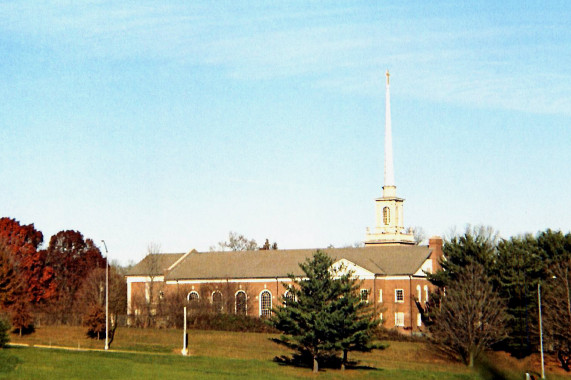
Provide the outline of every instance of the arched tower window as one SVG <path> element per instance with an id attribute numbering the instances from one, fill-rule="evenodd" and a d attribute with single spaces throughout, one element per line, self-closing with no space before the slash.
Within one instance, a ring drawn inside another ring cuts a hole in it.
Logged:
<path id="1" fill-rule="evenodd" d="M 387 206 L 386 205 L 383 209 L 383 221 L 384 225 L 389 225 L 390 223 L 390 208 Z"/>
<path id="2" fill-rule="evenodd" d="M 260 297 L 260 316 L 263 318 L 268 318 L 271 316 L 272 300 L 272 296 L 270 292 L 271 291 L 265 290 L 261 292 Z"/>
<path id="3" fill-rule="evenodd" d="M 236 293 L 235 298 L 235 308 L 236 314 L 242 315 L 246 315 L 247 313 L 247 296 L 245 292 L 241 290 Z"/>

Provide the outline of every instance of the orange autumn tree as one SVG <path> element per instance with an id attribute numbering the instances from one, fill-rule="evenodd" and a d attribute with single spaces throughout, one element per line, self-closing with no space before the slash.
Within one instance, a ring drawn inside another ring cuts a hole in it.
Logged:
<path id="1" fill-rule="evenodd" d="M 42 251 L 37 251 L 43 240 L 43 234 L 35 229 L 33 224 L 23 225 L 15 219 L 4 217 L 0 219 L 0 249 L 2 253 L 2 271 L 1 276 L 4 290 L 10 289 L 9 293 L 4 292 L 2 306 L 12 317 L 12 326 L 21 331 L 31 325 L 33 320 L 30 309 L 30 305 L 38 305 L 54 297 L 56 292 L 54 279 L 55 275 L 53 269 L 46 265 L 45 256 Z"/>

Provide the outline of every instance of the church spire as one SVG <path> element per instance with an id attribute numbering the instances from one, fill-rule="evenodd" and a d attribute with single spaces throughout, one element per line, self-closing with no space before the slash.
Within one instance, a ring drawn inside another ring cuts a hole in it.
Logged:
<path id="1" fill-rule="evenodd" d="M 396 196 L 396 188 L 394 178 L 393 160 L 390 97 L 390 75 L 387 69 L 386 76 L 386 111 L 385 134 L 385 147 L 384 180 L 383 193 L 382 197 L 375 200 L 376 218 L 376 226 L 373 231 L 367 230 L 365 242 L 365 246 L 376 245 L 409 245 L 415 243 L 413 233 L 405 231 L 403 220 L 403 209 L 404 199 Z"/>
<path id="2" fill-rule="evenodd" d="M 384 187 L 395 186 L 394 175 L 393 162 L 392 139 L 391 121 L 390 98 L 390 75 L 388 69 L 386 72 L 386 110 L 385 133 L 385 151 L 384 174 Z"/>

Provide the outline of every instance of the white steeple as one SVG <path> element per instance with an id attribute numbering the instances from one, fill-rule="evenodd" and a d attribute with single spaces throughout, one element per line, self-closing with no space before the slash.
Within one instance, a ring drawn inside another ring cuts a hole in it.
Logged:
<path id="1" fill-rule="evenodd" d="M 384 174 L 384 186 L 395 186 L 394 175 L 393 162 L 392 139 L 391 120 L 390 97 L 390 75 L 388 69 L 386 72 L 386 107 L 385 134 L 385 151 Z"/>
<path id="2" fill-rule="evenodd" d="M 398 245 L 403 244 L 408 245 L 415 244 L 413 233 L 405 232 L 403 220 L 403 211 L 404 199 L 397 197 L 394 176 L 392 141 L 392 132 L 390 102 L 390 75 L 387 69 L 386 76 L 386 105 L 385 138 L 384 183 L 382 197 L 375 200 L 376 218 L 376 226 L 372 232 L 368 228 L 366 234 L 365 245 Z"/>

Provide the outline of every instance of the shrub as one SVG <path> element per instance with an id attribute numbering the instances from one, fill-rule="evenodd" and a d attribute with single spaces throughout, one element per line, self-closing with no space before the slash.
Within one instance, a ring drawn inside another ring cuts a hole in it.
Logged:
<path id="1" fill-rule="evenodd" d="M 2 348 L 6 346 L 9 341 L 9 332 L 11 328 L 10 324 L 6 316 L 0 315 L 0 348 Z"/>

